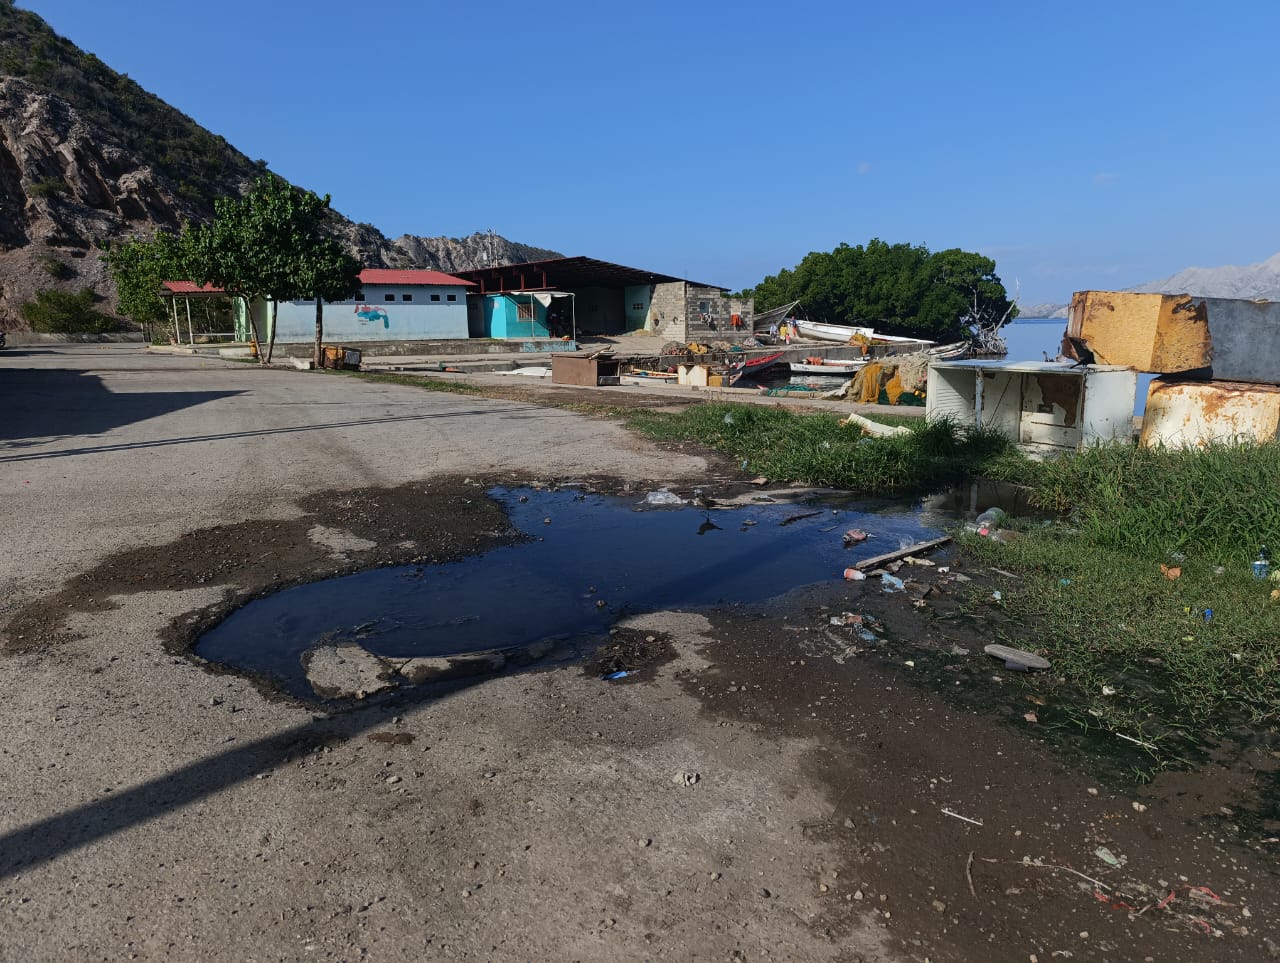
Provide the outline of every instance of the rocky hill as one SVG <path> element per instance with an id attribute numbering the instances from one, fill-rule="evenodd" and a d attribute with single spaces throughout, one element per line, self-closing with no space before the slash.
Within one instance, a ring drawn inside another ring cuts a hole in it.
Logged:
<path id="1" fill-rule="evenodd" d="M 1166 293 L 1172 294 L 1187 293 L 1195 296 L 1208 297 L 1280 300 L 1280 252 L 1263 261 L 1247 266 L 1225 266 L 1214 268 L 1191 267 L 1161 280 L 1146 283 L 1130 289 L 1139 292 Z"/>
<path id="2" fill-rule="evenodd" d="M 1199 297 L 1280 300 L 1280 252 L 1263 261 L 1245 266 L 1228 265 L 1215 268 L 1191 267 L 1163 279 L 1124 289 L 1132 292 L 1175 294 L 1188 294 Z M 1069 303 L 1048 303 L 1032 305 L 1020 305 L 1020 318 L 1068 318 Z"/>
<path id="3" fill-rule="evenodd" d="M 215 197 L 241 195 L 254 177 L 266 171 L 266 163 L 251 160 L 226 142 L 56 33 L 35 14 L 15 8 L 10 0 L 0 0 L 0 329 L 23 328 L 20 307 L 43 289 L 94 290 L 106 310 L 114 306 L 114 289 L 98 253 L 114 240 L 210 218 Z M 556 257 L 556 252 L 514 243 L 491 233 L 462 238 L 401 236 L 392 242 L 373 226 L 339 218 L 337 230 L 355 255 L 371 267 L 423 267 L 446 271 Z"/>

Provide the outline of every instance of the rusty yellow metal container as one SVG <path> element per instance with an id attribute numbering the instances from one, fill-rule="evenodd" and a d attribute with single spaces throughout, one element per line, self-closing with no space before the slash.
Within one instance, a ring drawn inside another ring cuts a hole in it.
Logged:
<path id="1" fill-rule="evenodd" d="M 1280 387 L 1262 384 L 1215 381 L 1193 381 L 1157 377 L 1149 386 L 1140 439 L 1143 446 L 1202 447 L 1214 442 L 1243 443 L 1267 442 L 1280 436 Z"/>
<path id="2" fill-rule="evenodd" d="M 1081 291 L 1072 296 L 1067 335 L 1084 341 L 1099 364 L 1120 365 L 1155 373 L 1176 373 L 1208 368 L 1212 364 L 1213 352 L 1206 310 L 1202 299 L 1194 299 L 1189 296 L 1100 291 Z"/>

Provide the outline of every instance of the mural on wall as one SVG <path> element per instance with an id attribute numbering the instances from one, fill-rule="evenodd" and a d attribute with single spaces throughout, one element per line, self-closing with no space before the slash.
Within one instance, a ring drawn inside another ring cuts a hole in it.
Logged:
<path id="1" fill-rule="evenodd" d="M 389 314 L 384 310 L 380 308 L 376 308 L 368 304 L 358 304 L 354 310 L 361 325 L 366 325 L 370 323 L 375 323 L 380 321 L 385 329 L 389 329 Z"/>

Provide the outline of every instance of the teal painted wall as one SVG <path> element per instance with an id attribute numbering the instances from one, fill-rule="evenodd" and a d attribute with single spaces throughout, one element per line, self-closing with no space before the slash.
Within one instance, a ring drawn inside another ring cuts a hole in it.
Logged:
<path id="1" fill-rule="evenodd" d="M 535 337 L 544 338 L 549 336 L 547 325 L 547 308 L 527 295 L 487 295 L 484 300 L 484 326 L 487 338 L 510 339 Z M 533 304 L 534 319 L 522 319 L 518 318 L 519 304 Z"/>
<path id="2" fill-rule="evenodd" d="M 626 330 L 631 331 L 645 329 L 648 325 L 652 289 L 650 285 L 624 287 L 624 307 L 626 323 Z"/>

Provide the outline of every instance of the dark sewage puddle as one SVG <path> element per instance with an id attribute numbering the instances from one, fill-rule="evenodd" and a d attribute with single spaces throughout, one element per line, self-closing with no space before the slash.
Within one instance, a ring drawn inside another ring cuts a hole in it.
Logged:
<path id="1" fill-rule="evenodd" d="M 302 656 L 319 645 L 354 644 L 386 660 L 446 656 L 532 645 L 549 639 L 572 645 L 597 641 L 619 618 L 648 611 L 762 603 L 805 585 L 838 579 L 846 565 L 936 536 L 955 517 L 923 510 L 918 502 L 876 505 L 807 499 L 801 502 L 755 501 L 736 507 L 655 506 L 638 499 L 561 490 L 499 489 L 490 492 L 529 540 L 446 565 L 389 567 L 291 588 L 247 604 L 200 638 L 194 650 L 200 657 L 270 678 L 295 697 L 315 698 Z M 869 532 L 868 540 L 845 548 L 842 534 L 853 527 Z"/>

